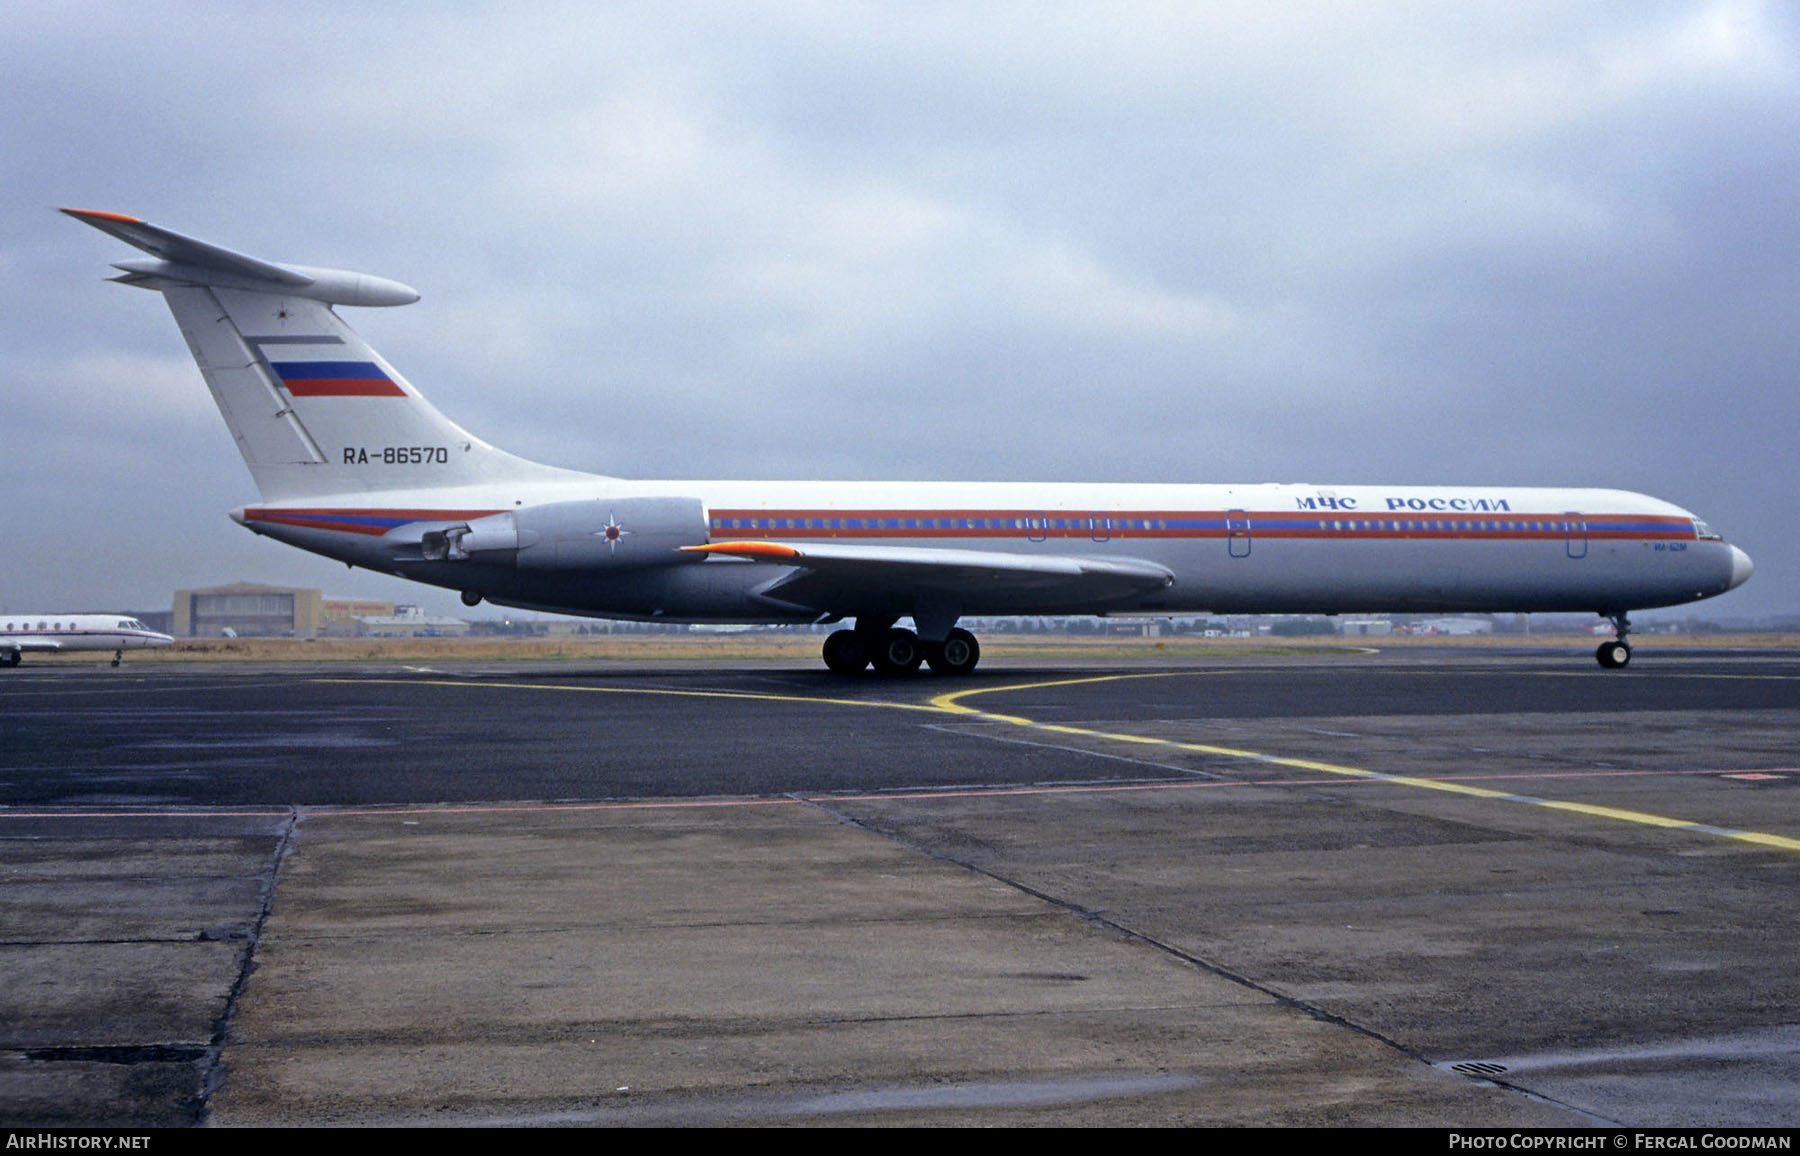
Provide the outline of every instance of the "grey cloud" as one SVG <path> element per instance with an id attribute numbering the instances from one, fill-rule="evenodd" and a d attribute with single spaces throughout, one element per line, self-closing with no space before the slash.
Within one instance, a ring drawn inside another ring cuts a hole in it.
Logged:
<path id="1" fill-rule="evenodd" d="M 0 404 L 9 437 L 0 480 L 28 501 L 15 529 L 46 549 L 0 562 L 4 604 L 132 605 L 199 581 L 303 575 L 335 591 L 407 597 L 413 587 L 328 569 L 242 533 L 222 513 L 254 495 L 195 374 L 190 403 L 170 398 L 183 347 L 157 298 L 97 283 L 118 247 L 49 211 L 60 204 L 125 211 L 271 259 L 356 268 L 415 284 L 420 304 L 348 317 L 447 412 L 507 449 L 572 465 L 642 475 L 1414 481 L 1623 485 L 1694 507 L 1758 557 L 1757 580 L 1717 605 L 1721 614 L 1797 608 L 1800 549 L 1773 515 L 1792 495 L 1800 43 L 1786 7 L 1749 0 L 1671 2 L 1612 9 L 1551 4 L 1141 5 L 688 4 L 387 7 L 323 4 L 275 20 L 256 7 L 152 2 L 117 36 L 101 5 L 50 4 L 11 14 L 0 67 L 0 142 L 14 174 L 0 195 Z"/>

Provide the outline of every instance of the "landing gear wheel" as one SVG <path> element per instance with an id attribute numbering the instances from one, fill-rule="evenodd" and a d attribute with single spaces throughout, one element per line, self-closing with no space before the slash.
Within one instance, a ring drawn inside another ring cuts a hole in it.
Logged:
<path id="1" fill-rule="evenodd" d="M 829 635 L 823 646 L 823 656 L 826 666 L 834 673 L 847 676 L 861 673 L 869 664 L 869 657 L 861 641 L 852 630 L 838 630 Z"/>
<path id="2" fill-rule="evenodd" d="M 1616 634 L 1614 640 L 1602 644 L 1597 648 L 1596 659 L 1604 669 L 1617 669 L 1625 667 L 1630 661 L 1631 649 L 1626 639 L 1631 629 L 1628 613 L 1624 611 L 1612 612 L 1602 611 L 1600 616 L 1608 619 L 1613 623 Z"/>
<path id="3" fill-rule="evenodd" d="M 877 672 L 886 675 L 907 673 L 917 669 L 924 657 L 923 648 L 915 634 L 909 630 L 896 628 L 889 630 L 872 650 L 870 658 Z"/>
<path id="4" fill-rule="evenodd" d="M 22 651 L 18 650 L 10 650 L 0 654 L 0 664 L 9 667 L 14 667 L 19 666 L 22 660 Z"/>
<path id="5" fill-rule="evenodd" d="M 925 658 L 934 672 L 941 675 L 959 676 L 969 674 L 979 662 L 980 649 L 976 638 L 968 631 L 959 628 L 951 630 L 943 643 L 926 645 Z"/>

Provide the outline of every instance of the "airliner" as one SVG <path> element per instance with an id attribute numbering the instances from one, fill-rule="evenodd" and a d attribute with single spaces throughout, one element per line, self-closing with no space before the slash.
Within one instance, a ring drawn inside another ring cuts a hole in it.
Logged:
<path id="1" fill-rule="evenodd" d="M 608 618 L 691 623 L 850 623 L 824 639 L 823 661 L 834 673 L 971 672 L 980 658 L 979 640 L 956 624 L 967 616 L 1419 612 L 1593 612 L 1612 622 L 1615 636 L 1596 651 L 1601 667 L 1623 668 L 1631 658 L 1629 612 L 1718 596 L 1750 578 L 1752 559 L 1684 508 L 1641 494 L 1609 489 L 1293 484 L 1136 484 L 629 480 L 542 464 L 497 449 L 448 419 L 338 317 L 335 306 L 404 306 L 420 296 L 404 284 L 366 274 L 269 262 L 112 212 L 61 210 L 149 255 L 116 262 L 117 282 L 162 293 L 248 466 L 261 500 L 230 513 L 247 530 L 346 563 L 461 592 L 463 602 Z"/>
<path id="2" fill-rule="evenodd" d="M 85 614 L 51 613 L 12 614 L 0 612 L 0 666 L 13 667 L 20 665 L 24 651 L 47 652 L 114 650 L 113 666 L 121 665 L 124 650 L 171 645 L 174 640 L 171 636 L 154 631 L 137 619 L 113 614 Z"/>

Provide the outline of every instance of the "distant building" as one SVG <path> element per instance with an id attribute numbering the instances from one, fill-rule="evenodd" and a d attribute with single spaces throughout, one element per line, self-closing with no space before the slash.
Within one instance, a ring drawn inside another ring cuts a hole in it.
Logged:
<path id="1" fill-rule="evenodd" d="M 417 637 L 421 636 L 462 637 L 470 632 L 470 623 L 454 617 L 431 615 L 417 605 L 398 605 L 390 614 L 366 616 L 357 618 L 358 633 L 365 636 L 384 637 Z"/>
<path id="2" fill-rule="evenodd" d="M 1159 637 L 1168 633 L 1168 620 L 1163 618 L 1143 617 L 1109 617 L 1100 624 L 1105 634 L 1121 636 Z"/>
<path id="3" fill-rule="evenodd" d="M 390 601 L 358 599 L 326 598 L 323 603 L 323 611 L 325 619 L 325 633 L 334 636 L 347 637 L 364 633 L 361 626 L 361 619 L 393 616 L 396 612 L 396 604 Z"/>
<path id="4" fill-rule="evenodd" d="M 393 618 L 398 611 L 395 603 L 383 600 L 324 597 L 319 589 L 284 587 L 241 582 L 213 588 L 178 591 L 174 597 L 173 613 L 164 616 L 167 625 L 161 628 L 178 637 L 292 637 L 351 636 L 370 633 L 363 623 Z M 468 626 L 453 618 L 436 625 L 442 633 L 450 633 L 450 624 L 459 624 L 464 634 Z M 408 618 L 409 627 L 403 631 L 396 628 L 383 632 L 411 634 L 414 620 Z M 148 623 L 149 615 L 138 615 Z"/>
<path id="5" fill-rule="evenodd" d="M 209 589 L 178 591 L 174 597 L 170 633 L 178 637 L 252 636 L 316 638 L 326 627 L 322 594 L 318 589 L 287 588 L 246 583 L 236 583 Z"/>
<path id="6" fill-rule="evenodd" d="M 1445 617 L 1419 620 L 1413 623 L 1412 634 L 1467 635 L 1493 634 L 1494 630 L 1493 622 L 1488 619 L 1453 617 Z M 1607 633 L 1613 633 L 1609 627 Z"/>

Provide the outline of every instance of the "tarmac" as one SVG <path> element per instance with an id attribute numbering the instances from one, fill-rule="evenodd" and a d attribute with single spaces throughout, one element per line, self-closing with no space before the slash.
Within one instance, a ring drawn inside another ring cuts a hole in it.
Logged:
<path id="1" fill-rule="evenodd" d="M 26 665 L 0 680 L 0 1124 L 11 1126 L 616 1125 L 1089 1125 L 1537 1127 L 1792 1127 L 1800 1110 L 1800 1012 L 1794 998 L 1800 834 L 1800 653 L 1644 651 L 1622 672 L 1555 650 L 1343 649 L 1075 666 L 1000 660 L 967 679 L 837 679 L 794 663 L 374 663 Z"/>

